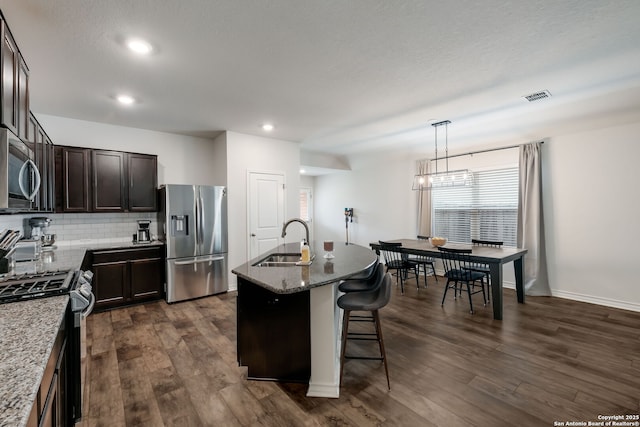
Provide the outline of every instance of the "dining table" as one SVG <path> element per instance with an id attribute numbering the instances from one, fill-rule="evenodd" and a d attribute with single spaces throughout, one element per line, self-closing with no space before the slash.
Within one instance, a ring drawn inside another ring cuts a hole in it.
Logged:
<path id="1" fill-rule="evenodd" d="M 492 297 L 493 317 L 497 320 L 503 320 L 503 282 L 502 265 L 513 261 L 515 275 L 517 299 L 518 303 L 525 303 L 524 284 L 524 259 L 527 249 L 510 247 L 490 247 L 448 243 L 443 247 L 472 249 L 469 258 L 471 262 L 489 265 Z M 427 240 L 417 239 L 397 239 L 384 241 L 388 243 L 401 243 L 401 245 L 393 247 L 393 250 L 401 253 L 441 258 L 441 252 Z M 381 246 L 380 242 L 374 242 L 369 245 L 378 255 Z"/>

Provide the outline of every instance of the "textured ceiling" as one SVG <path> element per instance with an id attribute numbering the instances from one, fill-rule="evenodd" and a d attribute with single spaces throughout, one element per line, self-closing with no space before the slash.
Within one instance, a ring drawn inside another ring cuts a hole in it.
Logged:
<path id="1" fill-rule="evenodd" d="M 304 149 L 339 154 L 400 148 L 426 152 L 432 149 L 433 132 L 427 121 L 450 119 L 449 148 L 535 140 L 566 132 L 636 121 L 640 115 L 640 0 L 619 0 L 482 0 L 433 1 L 417 0 L 128 0 L 1 0 L 2 11 L 31 70 L 31 108 L 38 113 L 162 131 L 207 136 L 226 130 L 265 136 L 259 125 L 266 121 L 275 122 L 274 138 L 300 142 Z M 122 47 L 124 38 L 133 34 L 147 39 L 158 48 L 150 58 L 135 57 Z M 112 97 L 125 90 L 141 101 L 130 108 L 118 107 Z M 546 88 L 553 96 L 546 100 L 528 104 L 520 97 Z"/>

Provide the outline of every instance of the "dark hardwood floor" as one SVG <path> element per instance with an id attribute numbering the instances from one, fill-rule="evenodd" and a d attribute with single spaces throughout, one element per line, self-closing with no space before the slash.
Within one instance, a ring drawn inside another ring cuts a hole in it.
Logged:
<path id="1" fill-rule="evenodd" d="M 236 328 L 235 293 L 169 305 L 162 301 L 90 315 L 88 321 L 88 369 L 83 426 L 535 426 L 554 426 L 554 422 L 599 421 L 598 415 L 636 415 L 640 413 L 640 314 L 557 298 L 528 297 L 525 305 L 517 305 L 514 290 L 504 290 L 504 321 L 493 320 L 491 306 L 482 307 L 480 294 L 474 296 L 475 314 L 469 314 L 466 296 L 455 300 L 448 294 L 444 308 L 440 306 L 444 280 L 437 284 L 431 276 L 428 288 L 417 289 L 411 280 L 403 296 L 395 288 L 389 305 L 380 311 L 392 387 L 388 392 L 381 362 L 355 360 L 347 361 L 340 399 L 306 398 L 306 385 L 246 381 L 246 369 L 237 366 L 235 340 Z M 375 351 L 375 347 L 358 346 L 349 341 L 348 352 Z"/>

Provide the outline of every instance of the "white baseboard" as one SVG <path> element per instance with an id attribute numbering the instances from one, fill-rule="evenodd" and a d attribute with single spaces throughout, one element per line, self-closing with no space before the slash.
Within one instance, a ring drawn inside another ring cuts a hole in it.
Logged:
<path id="1" fill-rule="evenodd" d="M 640 304 L 623 301 L 597 296 L 583 294 L 566 291 L 555 289 L 551 289 L 552 295 L 554 297 L 589 303 L 608 307 L 632 311 L 636 312 L 640 312 Z M 515 291 L 515 282 L 503 282 L 503 288 L 514 289 Z"/>
<path id="2" fill-rule="evenodd" d="M 307 394 L 308 397 L 317 397 L 336 398 L 340 398 L 340 389 L 339 384 L 330 384 L 310 383 L 309 388 Z"/>
<path id="3" fill-rule="evenodd" d="M 632 311 L 636 312 L 640 312 L 640 304 L 634 303 L 596 296 L 580 294 L 571 292 L 552 289 L 552 296 L 562 298 L 583 302 L 595 304 L 614 308 Z"/>

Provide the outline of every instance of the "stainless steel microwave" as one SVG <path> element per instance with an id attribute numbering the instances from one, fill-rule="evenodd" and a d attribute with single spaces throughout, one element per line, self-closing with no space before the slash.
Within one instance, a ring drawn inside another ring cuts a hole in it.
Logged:
<path id="1" fill-rule="evenodd" d="M 0 128 L 0 210 L 28 210 L 32 209 L 40 188 L 40 174 L 34 160 L 34 151 L 29 144 L 24 142 L 9 130 L 5 128 Z"/>

